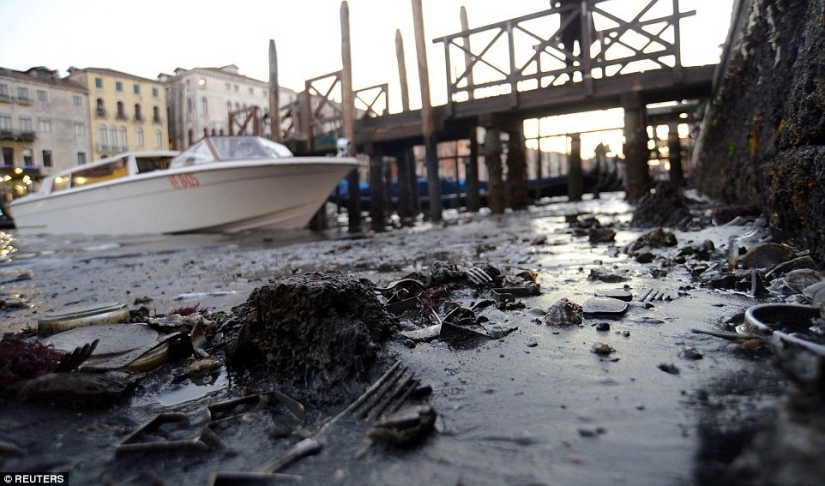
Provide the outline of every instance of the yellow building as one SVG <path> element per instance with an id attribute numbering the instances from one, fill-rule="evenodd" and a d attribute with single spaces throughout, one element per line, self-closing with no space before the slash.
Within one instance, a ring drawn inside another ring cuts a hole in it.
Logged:
<path id="1" fill-rule="evenodd" d="M 71 67 L 68 78 L 88 88 L 89 98 L 90 133 L 95 160 L 127 151 L 141 151 L 161 149 L 169 149 L 168 127 L 166 117 L 166 92 L 164 83 L 104 68 L 92 68 L 80 69 Z"/>

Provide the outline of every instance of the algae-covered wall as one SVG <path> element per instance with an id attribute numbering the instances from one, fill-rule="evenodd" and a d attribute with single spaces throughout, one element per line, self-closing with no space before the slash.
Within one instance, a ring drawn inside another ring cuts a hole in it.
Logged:
<path id="1" fill-rule="evenodd" d="M 809 249 L 820 264 L 825 262 L 825 0 L 750 0 L 745 2 L 742 20 L 730 48 L 728 63 L 704 122 L 704 129 L 693 163 L 692 182 L 701 192 L 730 204 L 759 204 L 769 218 L 775 231 L 799 247 Z"/>

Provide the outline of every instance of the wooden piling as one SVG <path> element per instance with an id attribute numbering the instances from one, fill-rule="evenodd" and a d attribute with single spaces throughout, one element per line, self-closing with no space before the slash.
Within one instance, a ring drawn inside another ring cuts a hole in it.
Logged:
<path id="1" fill-rule="evenodd" d="M 506 160 L 507 166 L 506 195 L 509 207 L 514 210 L 522 210 L 527 208 L 529 203 L 529 197 L 527 187 L 527 176 L 524 144 L 523 127 L 521 121 L 508 129 L 509 136 L 508 151 Z"/>
<path id="2" fill-rule="evenodd" d="M 484 151 L 485 162 L 488 172 L 488 206 L 493 214 L 500 214 L 504 213 L 506 204 L 503 177 L 503 170 L 501 158 L 500 130 L 496 128 L 488 127 L 485 134 Z"/>
<path id="3" fill-rule="evenodd" d="M 346 156 L 355 156 L 356 152 L 355 127 L 356 118 L 352 80 L 351 44 L 350 38 L 348 2 L 344 0 L 341 4 L 340 13 L 342 42 L 341 46 L 342 64 L 343 68 L 341 76 L 342 94 L 343 135 L 349 142 Z M 358 169 L 354 169 L 347 177 L 348 185 L 348 228 L 350 232 L 357 233 L 361 231 L 361 218 L 360 183 Z"/>
<path id="4" fill-rule="evenodd" d="M 375 232 L 383 232 L 385 227 L 386 213 L 385 205 L 386 201 L 385 197 L 383 157 L 381 152 L 373 147 L 368 150 L 370 157 L 370 165 L 369 178 L 370 196 L 369 213 L 371 220 L 371 229 Z"/>
<path id="5" fill-rule="evenodd" d="M 684 175 L 682 165 L 681 142 L 678 133 L 678 124 L 673 122 L 668 124 L 669 129 L 668 138 L 669 159 L 670 167 L 669 171 L 671 184 L 675 187 L 680 187 L 684 181 Z"/>
<path id="6" fill-rule="evenodd" d="M 649 153 L 647 146 L 648 141 L 645 118 L 645 107 L 638 92 L 630 92 L 622 96 L 621 102 L 624 110 L 624 124 L 625 144 L 624 148 L 626 183 L 626 200 L 632 203 L 636 203 L 644 196 L 648 194 L 650 187 L 650 178 L 648 166 Z"/>
<path id="7" fill-rule="evenodd" d="M 570 140 L 570 153 L 568 157 L 568 201 L 581 201 L 583 194 L 583 180 L 581 160 L 581 138 L 579 133 L 569 134 Z"/>
<path id="8" fill-rule="evenodd" d="M 278 143 L 282 142 L 281 129 L 279 97 L 279 90 L 277 53 L 274 40 L 270 38 L 269 45 L 269 104 L 270 126 L 270 139 Z"/>
<path id="9" fill-rule="evenodd" d="M 412 7 L 420 87 L 422 106 L 421 113 L 428 183 L 430 217 L 433 222 L 440 222 L 442 218 L 442 204 L 441 189 L 433 113 L 430 96 L 429 81 L 426 48 L 426 43 L 424 35 L 423 12 L 421 0 L 411 0 Z"/>
<path id="10" fill-rule="evenodd" d="M 481 206 L 480 201 L 480 189 L 478 171 L 479 145 L 478 140 L 478 128 L 474 126 L 469 131 L 470 151 L 469 160 L 465 167 L 466 181 L 466 207 L 468 212 L 478 212 Z"/>
<path id="11" fill-rule="evenodd" d="M 403 40 L 400 29 L 397 29 L 395 34 L 396 54 L 399 73 L 400 89 L 402 108 L 402 112 L 407 112 L 410 110 L 408 84 Z"/>

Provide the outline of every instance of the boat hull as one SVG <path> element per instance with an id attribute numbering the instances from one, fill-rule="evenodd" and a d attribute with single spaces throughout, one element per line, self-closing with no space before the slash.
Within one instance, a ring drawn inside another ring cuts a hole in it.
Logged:
<path id="1" fill-rule="evenodd" d="M 332 188 L 351 170 L 358 166 L 355 159 L 318 158 L 211 164 L 201 167 L 185 168 L 140 174 L 125 180 L 38 198 L 24 198 L 14 202 L 12 211 L 19 234 L 146 234 L 200 232 L 235 232 L 252 229 L 296 229 L 304 227 L 323 204 Z"/>

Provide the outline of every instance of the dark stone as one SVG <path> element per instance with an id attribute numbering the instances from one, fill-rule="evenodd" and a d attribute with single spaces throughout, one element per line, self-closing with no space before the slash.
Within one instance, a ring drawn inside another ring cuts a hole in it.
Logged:
<path id="1" fill-rule="evenodd" d="M 336 272 L 304 274 L 280 278 L 252 292 L 246 303 L 232 310 L 242 318 L 243 326 L 227 354 L 227 364 L 231 366 L 263 369 L 268 376 L 305 391 L 309 400 L 316 402 L 340 402 L 360 393 L 365 383 L 369 380 L 368 373 L 378 357 L 379 344 L 389 339 L 399 326 L 397 318 L 385 310 L 371 289 L 357 278 Z"/>

